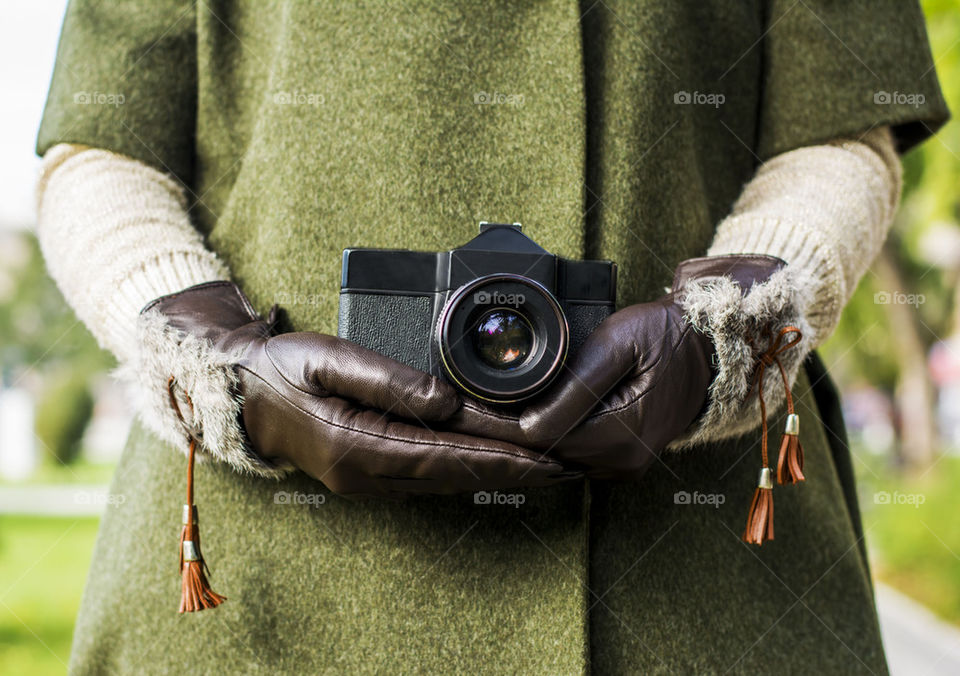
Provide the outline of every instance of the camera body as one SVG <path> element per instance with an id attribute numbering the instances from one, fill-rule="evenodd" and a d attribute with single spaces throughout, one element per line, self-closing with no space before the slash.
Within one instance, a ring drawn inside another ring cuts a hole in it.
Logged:
<path id="1" fill-rule="evenodd" d="M 593 329 L 615 309 L 616 266 L 614 262 L 569 260 L 548 252 L 522 233 L 520 224 L 480 223 L 480 234 L 461 247 L 440 253 L 393 249 L 355 248 L 343 250 L 338 335 L 408 365 L 446 379 L 474 397 L 494 403 L 506 404 L 527 399 L 544 389 L 557 374 L 568 355 L 576 351 Z"/>

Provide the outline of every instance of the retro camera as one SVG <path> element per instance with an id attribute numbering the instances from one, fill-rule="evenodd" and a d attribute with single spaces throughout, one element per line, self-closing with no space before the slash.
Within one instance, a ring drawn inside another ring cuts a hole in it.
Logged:
<path id="1" fill-rule="evenodd" d="M 568 355 L 576 351 L 592 330 L 615 309 L 616 264 L 611 262 L 571 260 L 549 253 L 521 232 L 520 224 L 480 223 L 480 234 L 459 248 L 441 252 L 362 248 L 343 250 L 338 335 L 411 366 L 446 379 L 471 396 L 501 405 L 526 400 L 544 389 L 556 376 Z"/>

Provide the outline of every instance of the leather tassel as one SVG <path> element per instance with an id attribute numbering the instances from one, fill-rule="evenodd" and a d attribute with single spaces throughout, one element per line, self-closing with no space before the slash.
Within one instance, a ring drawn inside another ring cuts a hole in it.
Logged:
<path id="1" fill-rule="evenodd" d="M 774 516 L 773 489 L 771 478 L 771 470 L 765 466 L 761 471 L 758 483 L 751 504 L 746 527 L 741 539 L 748 544 L 762 545 L 766 541 L 774 539 L 774 527 L 773 520 Z"/>
<path id="2" fill-rule="evenodd" d="M 778 482 L 783 483 L 788 477 L 792 482 L 803 480 L 802 467 L 803 459 L 798 437 L 799 420 L 794 411 L 792 399 L 785 371 L 779 359 L 779 354 L 797 344 L 803 336 L 796 327 L 789 326 L 782 329 L 772 341 L 769 348 L 758 355 L 758 362 L 754 380 L 761 412 L 761 440 L 762 468 L 749 511 L 745 530 L 741 538 L 745 543 L 759 545 L 774 539 L 774 515 L 772 471 L 769 466 L 767 414 L 763 392 L 763 377 L 767 366 L 778 365 L 786 392 L 788 411 L 786 432 L 782 440 L 778 465 Z M 789 342 L 783 343 L 784 337 L 791 333 L 796 334 Z"/>
<path id="3" fill-rule="evenodd" d="M 792 484 L 806 480 L 803 471 L 804 456 L 799 437 L 799 419 L 797 415 L 791 412 L 787 416 L 786 428 L 781 443 L 777 471 L 777 480 L 780 485 Z"/>
<path id="4" fill-rule="evenodd" d="M 193 486 L 195 454 L 198 436 L 195 431 L 184 419 L 174 392 L 175 379 L 171 376 L 168 381 L 168 390 L 172 407 L 190 436 L 187 473 L 187 498 L 183 508 L 183 525 L 181 531 L 179 547 L 179 564 L 182 577 L 181 598 L 179 613 L 196 612 L 216 607 L 228 599 L 212 591 L 207 577 L 210 573 L 201 553 L 198 520 L 198 512 L 193 500 Z M 189 396 L 185 394 L 187 404 L 192 410 L 192 403 Z"/>
<path id="5" fill-rule="evenodd" d="M 196 506 L 192 504 L 192 481 L 194 457 L 196 442 L 191 440 L 188 463 L 188 504 L 183 505 L 183 524 L 180 540 L 180 567 L 182 575 L 182 592 L 179 613 L 195 612 L 220 605 L 227 599 L 211 590 L 207 577 L 209 571 L 202 557 L 200 546 L 200 538 Z"/>

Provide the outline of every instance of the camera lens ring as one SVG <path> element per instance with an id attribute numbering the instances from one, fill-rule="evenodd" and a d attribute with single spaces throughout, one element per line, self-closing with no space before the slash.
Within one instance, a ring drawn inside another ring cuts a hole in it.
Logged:
<path id="1" fill-rule="evenodd" d="M 452 294 L 439 314 L 435 329 L 435 339 L 444 372 L 455 385 L 472 397 L 495 403 L 510 403 L 529 398 L 545 388 L 557 374 L 566 358 L 569 345 L 569 327 L 560 303 L 542 284 L 522 275 L 510 273 L 497 273 L 480 277 L 463 285 Z M 481 358 L 470 352 L 468 332 L 478 328 L 477 320 L 498 308 L 517 314 L 532 327 L 533 344 L 522 363 L 506 371 L 483 364 Z M 492 302 L 478 302 L 484 291 L 494 285 L 498 288 L 492 292 L 491 301 L 519 296 L 523 299 L 514 305 Z"/>

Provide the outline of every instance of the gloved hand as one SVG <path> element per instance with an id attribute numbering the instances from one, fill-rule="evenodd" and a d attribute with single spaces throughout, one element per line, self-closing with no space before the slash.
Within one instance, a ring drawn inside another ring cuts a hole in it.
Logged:
<path id="1" fill-rule="evenodd" d="M 463 434 L 431 430 L 429 425 L 453 415 L 461 403 L 454 389 L 443 381 L 341 338 L 309 332 L 272 335 L 272 321 L 261 320 L 236 284 L 212 281 L 157 299 L 144 308 L 142 315 L 178 341 L 178 349 L 195 344 L 204 348 L 198 369 L 213 369 L 211 354 L 236 375 L 234 397 L 250 447 L 239 450 L 218 448 L 212 452 L 236 461 L 236 452 L 255 455 L 233 463 L 266 475 L 271 468 L 297 467 L 337 493 L 398 496 L 410 493 L 441 493 L 547 485 L 579 476 L 564 470 L 558 461 L 510 443 Z M 209 383 L 202 375 L 180 373 L 174 393 L 193 412 L 191 424 L 205 447 L 214 434 L 219 447 L 231 436 L 224 431 L 223 411 L 202 410 L 206 401 L 217 402 L 217 395 L 202 391 Z M 156 376 L 165 373 L 162 365 L 155 367 Z M 168 362 L 178 361 L 174 352 Z"/>
<path id="2" fill-rule="evenodd" d="M 611 315 L 599 325 L 565 366 L 555 383 L 520 413 L 510 413 L 464 397 L 462 406 L 442 424 L 445 429 L 469 434 L 476 433 L 542 450 L 571 468 L 581 468 L 592 478 L 638 479 L 663 449 L 686 431 L 704 408 L 714 373 L 711 363 L 715 348 L 710 337 L 688 325 L 677 296 L 691 279 L 707 283 L 711 278 L 728 277 L 744 295 L 754 283 L 763 282 L 785 265 L 779 258 L 759 255 L 730 255 L 690 259 L 677 266 L 671 292 L 656 301 L 630 306 Z M 724 323 L 744 329 L 755 322 L 729 316 Z M 733 305 L 722 312 L 735 312 Z"/>
<path id="3" fill-rule="evenodd" d="M 711 364 L 715 349 L 710 336 L 695 330 L 684 318 L 684 310 L 677 302 L 678 294 L 689 280 L 728 276 L 738 284 L 742 294 L 784 266 L 784 261 L 768 255 L 730 255 L 691 259 L 681 263 L 676 270 L 671 292 L 656 301 L 629 306 L 611 315 L 594 330 L 549 390 L 524 411 L 518 420 L 527 444 L 546 449 L 566 466 L 582 468 L 592 478 L 639 478 L 663 449 L 689 427 L 704 408 L 714 373 Z"/>

